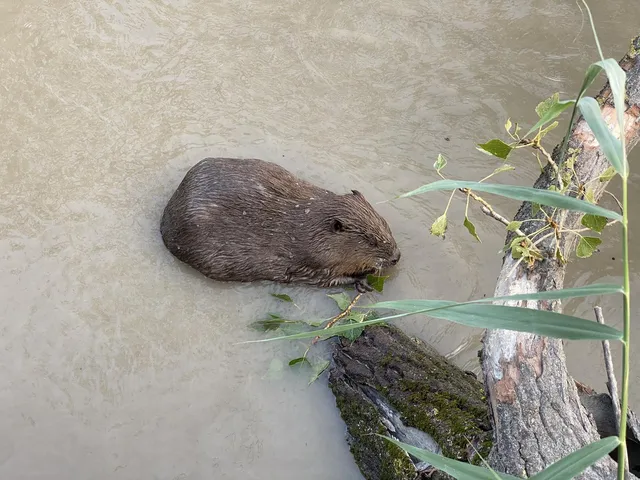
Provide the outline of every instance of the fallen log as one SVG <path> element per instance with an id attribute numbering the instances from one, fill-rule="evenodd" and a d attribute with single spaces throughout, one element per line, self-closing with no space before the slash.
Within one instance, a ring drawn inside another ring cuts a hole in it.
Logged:
<path id="1" fill-rule="evenodd" d="M 491 444 L 491 429 L 488 409 L 483 387 L 473 374 L 458 369 L 425 343 L 409 337 L 393 326 L 368 327 L 354 343 L 342 338 L 335 348 L 329 382 L 342 417 L 347 426 L 350 449 L 364 477 L 368 480 L 414 480 L 430 473 L 429 465 L 409 458 L 404 452 L 376 434 L 386 435 L 418 447 L 456 459 L 480 465 L 481 459 L 476 452 L 486 458 Z M 430 478 L 451 478 L 439 472 Z"/>
<path id="2" fill-rule="evenodd" d="M 489 463 L 496 470 L 518 476 L 532 476 L 557 460 L 599 438 L 595 423 L 581 404 L 577 389 L 567 369 L 562 341 L 527 333 L 498 330 L 487 330 L 483 339 L 482 368 L 495 436 Z M 549 238 L 538 245 L 544 256 L 532 269 L 519 264 L 509 254 L 505 255 L 495 290 L 495 296 L 529 293 L 564 288 L 565 265 L 555 257 L 555 238 Z M 591 181 L 593 197 L 597 203 L 609 182 L 597 180 L 610 165 L 584 119 L 580 118 L 573 127 L 568 145 L 574 161 L 575 175 L 572 180 L 572 189 L 579 192 L 579 187 Z M 619 63 L 627 74 L 627 105 L 624 122 L 627 147 L 630 151 L 640 139 L 640 36 L 632 41 L 630 50 Z M 599 480 L 616 478 L 616 465 L 608 456 L 575 478 Z M 597 96 L 604 119 L 610 127 L 616 124 L 612 95 L 608 83 Z M 582 214 L 570 211 L 561 211 L 555 221 L 562 224 L 567 230 L 580 228 Z M 558 312 L 562 309 L 560 301 L 522 301 L 508 304 Z M 564 234 L 558 241 L 558 248 L 564 258 L 569 258 L 575 248 L 577 235 Z M 548 165 L 535 183 L 534 187 L 545 189 L 558 184 L 553 169 Z M 516 221 L 535 218 L 544 221 L 542 212 L 534 212 L 531 203 L 524 202 L 515 217 Z M 532 234 L 539 226 L 540 222 L 525 222 L 521 227 L 525 234 Z M 565 160 L 560 158 L 560 148 L 556 146 L 552 157 L 561 169 Z M 511 233 L 507 238 L 508 245 L 514 237 Z"/>

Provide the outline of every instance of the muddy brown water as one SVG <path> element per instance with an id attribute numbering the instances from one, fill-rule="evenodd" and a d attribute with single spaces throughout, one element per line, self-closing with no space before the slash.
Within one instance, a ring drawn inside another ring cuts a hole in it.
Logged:
<path id="1" fill-rule="evenodd" d="M 347 449 L 345 431 L 324 378 L 308 387 L 306 374 L 273 368 L 299 353 L 299 344 L 279 343 L 238 346 L 237 342 L 260 337 L 246 326 L 271 311 L 302 318 L 325 318 L 336 312 L 327 291 L 267 284 L 245 285 L 213 283 L 173 260 L 161 243 L 157 227 L 163 207 L 187 169 L 204 156 L 255 156 L 277 162 L 303 177 L 342 193 L 356 187 L 375 203 L 436 179 L 432 164 L 439 152 L 450 158 L 445 172 L 453 178 L 480 179 L 499 164 L 475 150 L 474 143 L 501 136 L 507 116 L 531 125 L 536 103 L 555 91 L 573 97 L 588 64 L 597 59 L 589 26 L 574 1 L 404 1 L 346 2 L 146 0 L 137 2 L 86 0 L 76 2 L 3 0 L 0 4 L 0 310 L 0 477 L 10 479 L 250 479 L 255 478 L 360 479 Z M 465 201 L 455 198 L 450 209 L 451 225 L 445 242 L 428 234 L 429 225 L 446 206 L 447 194 L 437 194 L 378 205 L 393 229 L 404 255 L 384 293 L 384 299 L 427 298 L 464 300 L 492 294 L 499 267 L 503 227 L 471 209 L 482 243 L 475 242 L 461 225 Z M 431 343 L 459 364 L 476 371 L 480 331 L 432 319 L 410 318 L 400 324 L 406 331 Z M 592 6 L 606 55 L 620 58 L 638 27 L 631 0 Z M 610 234 L 599 255 L 570 265 L 568 285 L 620 279 L 619 237 Z M 605 388 L 599 343 L 571 342 L 566 349 L 574 376 L 601 389 Z M 529 186 L 537 176 L 533 157 L 522 155 L 512 159 L 519 169 L 500 180 Z M 620 301 L 600 298 L 610 324 L 619 325 Z M 633 353 L 632 402 L 640 409 L 639 362 Z M 566 311 L 591 318 L 592 300 L 568 302 Z M 494 198 L 496 207 L 510 218 L 518 206 Z M 291 294 L 299 308 L 276 301 L 269 293 Z M 633 286 L 638 286 L 636 254 L 632 248 Z M 639 197 L 632 183 L 631 204 Z"/>

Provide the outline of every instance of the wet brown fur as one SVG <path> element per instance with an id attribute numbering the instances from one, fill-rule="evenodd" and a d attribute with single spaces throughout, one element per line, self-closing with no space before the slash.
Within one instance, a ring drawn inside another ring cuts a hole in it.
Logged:
<path id="1" fill-rule="evenodd" d="M 256 159 L 206 158 L 190 169 L 164 209 L 160 228 L 164 244 L 173 255 L 211 279 L 223 281 L 250 281 L 267 280 L 283 283 L 295 282 L 321 286 L 329 286 L 354 283 L 360 291 L 371 289 L 366 283 L 366 275 L 396 263 L 401 256 L 388 224 L 357 191 L 343 195 L 338 195 L 296 177 L 279 165 Z"/>

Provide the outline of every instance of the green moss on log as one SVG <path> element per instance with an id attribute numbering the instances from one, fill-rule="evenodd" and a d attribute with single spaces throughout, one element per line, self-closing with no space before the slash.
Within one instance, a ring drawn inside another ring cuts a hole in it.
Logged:
<path id="1" fill-rule="evenodd" d="M 447 457 L 478 464 L 488 457 L 492 444 L 488 407 L 483 386 L 474 376 L 455 367 L 428 345 L 412 340 L 394 326 L 369 327 L 355 342 L 341 341 L 334 354 L 335 364 L 330 373 L 329 381 L 342 416 L 351 436 L 351 451 L 365 478 L 375 480 L 391 478 L 401 480 L 415 477 L 415 469 L 405 454 L 372 433 L 389 434 L 374 403 L 363 393 L 368 388 L 374 388 L 400 415 L 403 425 L 424 431 L 434 439 Z"/>
<path id="2" fill-rule="evenodd" d="M 357 465 L 364 465 L 369 463 L 372 458 L 380 459 L 379 464 L 375 470 L 364 476 L 368 479 L 391 480 L 415 480 L 416 473 L 413 463 L 404 451 L 377 435 L 389 435 L 386 429 L 380 421 L 379 413 L 372 404 L 361 399 L 358 392 L 343 384 L 330 383 L 330 385 L 335 396 L 337 406 L 353 440 L 349 442 L 351 452 Z"/>

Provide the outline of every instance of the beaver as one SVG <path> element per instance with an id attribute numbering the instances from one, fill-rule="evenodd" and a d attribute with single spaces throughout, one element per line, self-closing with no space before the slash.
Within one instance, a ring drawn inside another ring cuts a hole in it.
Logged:
<path id="1" fill-rule="evenodd" d="M 160 230 L 165 247 L 178 259 L 213 280 L 247 282 L 264 280 L 282 283 L 301 283 L 322 287 L 353 284 L 359 292 L 372 291 L 366 276 L 398 263 L 401 254 L 388 224 L 358 190 L 339 195 L 298 178 L 277 164 L 260 159 L 204 158 L 190 169 L 167 204 L 162 217 Z"/>

